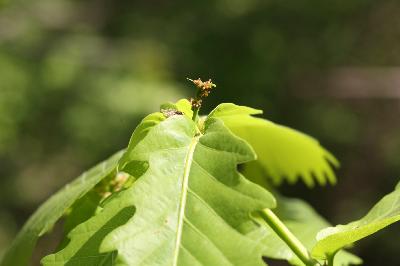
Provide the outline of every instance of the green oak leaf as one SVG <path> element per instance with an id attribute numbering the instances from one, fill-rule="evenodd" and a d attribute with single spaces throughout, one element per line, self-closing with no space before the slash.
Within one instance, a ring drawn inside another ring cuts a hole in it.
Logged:
<path id="1" fill-rule="evenodd" d="M 45 257 L 42 262 L 45 266 L 66 265 L 230 265 L 265 265 L 261 257 L 266 251 L 264 245 L 247 236 L 250 231 L 257 230 L 258 226 L 250 217 L 251 212 L 265 208 L 272 208 L 276 205 L 274 198 L 268 191 L 244 178 L 237 170 L 237 165 L 254 159 L 255 155 L 252 149 L 246 142 L 232 134 L 219 119 L 210 118 L 205 121 L 203 133 L 199 133 L 194 122 L 184 115 L 174 115 L 153 127 L 142 140 L 133 147 L 125 157 L 136 162 L 148 162 L 148 168 L 128 189 L 121 191 L 103 206 L 102 210 L 92 218 L 76 227 L 69 234 L 70 242 L 63 250 Z M 118 216 L 127 209 L 123 219 Z M 125 219 L 129 215 L 133 216 L 129 219 Z"/>
<path id="2" fill-rule="evenodd" d="M 39 237 L 40 237 L 50 230 L 53 226 L 74 203 L 88 192 L 100 181 L 110 175 L 115 174 L 117 163 L 123 152 L 119 152 L 110 158 L 94 167 L 80 176 L 74 181 L 63 188 L 44 203 L 30 218 L 16 237 L 0 263 L 1 266 L 20 266 L 27 265 L 31 257 L 34 248 Z"/>
<path id="3" fill-rule="evenodd" d="M 299 199 L 284 197 L 274 192 L 278 205 L 274 212 L 284 223 L 290 230 L 304 245 L 307 249 L 311 249 L 315 245 L 316 241 L 315 237 L 320 230 L 331 225 L 323 218 L 307 203 Z M 264 255 L 269 258 L 282 260 L 286 260 L 293 265 L 304 265 L 292 251 L 272 230 L 262 219 L 255 218 L 259 223 L 264 225 L 264 227 L 258 229 L 258 231 L 253 231 L 248 234 L 255 239 L 262 239 L 261 241 L 265 244 L 267 252 Z M 355 256 L 345 251 L 341 251 L 336 255 L 335 266 L 344 266 L 361 264 L 362 260 Z"/>
<path id="4" fill-rule="evenodd" d="M 314 178 L 320 185 L 324 185 L 328 182 L 332 184 L 336 183 L 336 178 L 331 166 L 339 167 L 339 162 L 327 150 L 320 146 L 318 141 L 304 134 L 290 128 L 276 124 L 270 121 L 252 116 L 257 115 L 262 113 L 262 111 L 247 107 L 228 103 L 223 103 L 218 106 L 210 113 L 209 117 L 215 117 L 220 118 L 233 133 L 249 142 L 255 150 L 258 157 L 257 163 L 253 162 L 246 167 L 252 167 L 258 164 L 272 180 L 275 185 L 279 185 L 285 179 L 290 183 L 294 183 L 301 177 L 305 184 L 310 187 L 314 186 Z"/>
<path id="5" fill-rule="evenodd" d="M 383 197 L 368 213 L 368 214 L 359 220 L 350 223 L 345 225 L 338 225 L 334 227 L 329 227 L 322 230 L 317 234 L 317 242 L 312 251 L 312 255 L 317 258 L 325 258 L 328 256 L 332 256 L 337 251 L 384 228 L 389 225 L 400 220 L 400 188 L 398 184 L 395 190 L 391 193 Z"/>

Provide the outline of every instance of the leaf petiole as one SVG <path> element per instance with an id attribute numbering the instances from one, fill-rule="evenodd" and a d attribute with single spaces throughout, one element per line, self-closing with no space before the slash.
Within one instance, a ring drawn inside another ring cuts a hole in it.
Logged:
<path id="1" fill-rule="evenodd" d="M 336 254 L 336 251 L 335 253 L 327 255 L 327 266 L 334 266 L 334 258 Z"/>
<path id="2" fill-rule="evenodd" d="M 320 264 L 315 260 L 311 258 L 307 249 L 297 238 L 284 224 L 270 209 L 264 209 L 258 212 L 260 216 L 271 228 L 288 246 L 305 265 L 310 266 L 320 266 Z"/>

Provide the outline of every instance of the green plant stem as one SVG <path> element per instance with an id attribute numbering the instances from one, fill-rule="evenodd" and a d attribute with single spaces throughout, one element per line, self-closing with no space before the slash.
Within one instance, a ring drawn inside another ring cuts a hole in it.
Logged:
<path id="1" fill-rule="evenodd" d="M 193 108 L 192 112 L 193 110 L 193 114 L 192 119 L 195 123 L 197 121 L 199 110 L 201 108 Z"/>
<path id="2" fill-rule="evenodd" d="M 329 266 L 333 266 L 334 264 L 334 258 L 336 254 L 336 252 L 332 254 L 328 254 L 327 257 L 327 265 Z"/>
<path id="3" fill-rule="evenodd" d="M 327 265 L 329 266 L 333 266 L 334 264 L 333 265 L 334 261 L 334 257 L 332 256 L 328 256 L 327 259 Z"/>
<path id="4" fill-rule="evenodd" d="M 316 266 L 321 264 L 311 258 L 308 251 L 305 247 L 293 234 L 283 223 L 270 209 L 266 209 L 259 211 L 260 215 L 263 219 L 272 229 L 289 247 L 304 264 L 308 266 Z"/>
<path id="5" fill-rule="evenodd" d="M 195 122 L 197 122 L 199 112 L 200 108 L 201 107 L 192 107 L 193 114 L 192 119 Z M 196 93 L 195 101 L 196 100 L 197 100 L 201 99 L 200 94 L 201 96 L 201 91 L 199 88 Z"/>

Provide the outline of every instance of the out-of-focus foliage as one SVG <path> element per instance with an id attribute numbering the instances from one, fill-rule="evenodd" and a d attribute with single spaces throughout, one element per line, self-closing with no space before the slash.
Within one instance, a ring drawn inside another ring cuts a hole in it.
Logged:
<path id="1" fill-rule="evenodd" d="M 320 212 L 336 222 L 359 217 L 386 191 L 390 190 L 400 175 L 399 98 L 396 93 L 384 94 L 382 77 L 396 82 L 396 68 L 400 63 L 398 42 L 400 19 L 400 3 L 394 0 L 384 1 L 332 1 L 328 4 L 321 1 L 252 0 L 176 1 L 34 0 L 2 0 L 0 4 L 0 252 L 39 203 L 73 176 L 124 146 L 136 124 L 146 114 L 157 110 L 160 103 L 193 94 L 193 90 L 185 81 L 185 77 L 211 77 L 219 87 L 206 104 L 209 110 L 220 102 L 234 102 L 263 109 L 272 120 L 301 130 L 317 138 L 336 155 L 343 165 L 336 188 L 311 193 L 299 185 L 292 189 L 284 187 L 285 192 L 297 196 L 303 193 Z M 378 263 L 375 259 L 384 256 L 392 259 L 386 262 L 395 266 L 399 247 L 394 244 L 399 236 L 394 229 L 361 247 L 360 254 L 369 266 Z M 364 82 L 353 68 L 370 70 L 378 78 L 373 82 Z M 341 79 L 334 75 L 337 68 L 349 76 Z M 328 200 L 338 195 L 341 199 L 334 203 Z M 395 83 L 389 83 L 388 88 L 398 88 Z M 378 250 L 373 257 L 371 249 Z M 361 87 L 361 92 L 352 89 Z"/>

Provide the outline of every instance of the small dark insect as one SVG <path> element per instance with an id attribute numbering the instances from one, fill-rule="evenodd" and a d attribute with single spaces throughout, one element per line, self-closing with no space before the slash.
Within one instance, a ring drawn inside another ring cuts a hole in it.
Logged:
<path id="1" fill-rule="evenodd" d="M 161 112 L 166 118 L 168 118 L 175 115 L 183 115 L 183 112 L 179 111 L 175 109 L 162 109 Z"/>

